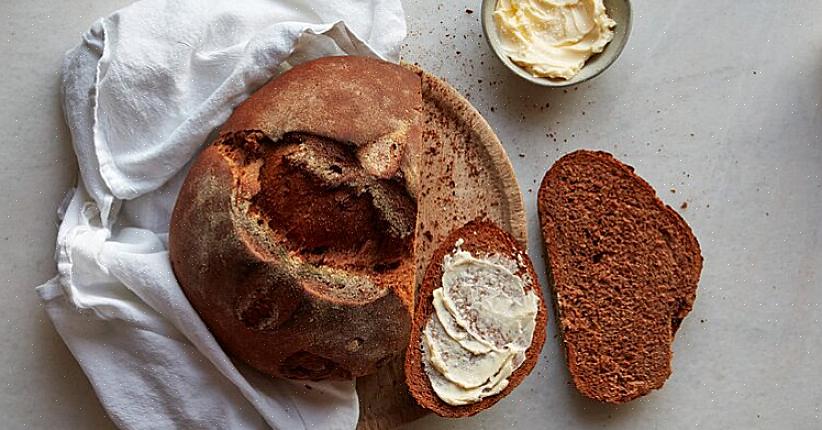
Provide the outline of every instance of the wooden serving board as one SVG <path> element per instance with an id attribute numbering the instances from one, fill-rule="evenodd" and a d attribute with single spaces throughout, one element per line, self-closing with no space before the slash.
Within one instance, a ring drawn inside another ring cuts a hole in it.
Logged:
<path id="1" fill-rule="evenodd" d="M 415 66 L 404 65 L 421 76 L 424 114 L 423 147 L 420 162 L 421 186 L 418 199 L 417 240 L 417 264 L 416 281 L 418 287 L 430 258 L 440 241 L 451 231 L 478 217 L 483 217 L 495 222 L 522 243 L 526 244 L 526 225 L 523 201 L 511 164 L 501 143 L 488 124 L 471 104 L 448 84 Z M 357 388 L 360 404 L 359 430 L 389 429 L 422 417 L 427 412 L 418 406 L 408 392 L 404 381 L 403 360 L 398 358 L 375 374 L 357 379 Z"/>

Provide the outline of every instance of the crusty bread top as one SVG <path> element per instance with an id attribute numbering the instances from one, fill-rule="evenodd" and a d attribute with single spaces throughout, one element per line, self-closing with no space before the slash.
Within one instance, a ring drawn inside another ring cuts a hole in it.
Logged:
<path id="1" fill-rule="evenodd" d="M 660 200 L 651 186 L 635 174 L 633 169 L 604 152 L 578 151 L 560 158 L 546 174 L 539 190 L 538 208 L 546 250 L 546 261 L 553 279 L 556 307 L 566 349 L 569 371 L 578 390 L 585 395 L 598 400 L 615 403 L 631 400 L 663 385 L 671 371 L 671 346 L 676 330 L 693 305 L 702 264 L 699 245 L 686 222 L 672 209 Z"/>
<path id="2" fill-rule="evenodd" d="M 421 406 L 443 417 L 463 417 L 470 416 L 490 407 L 507 395 L 522 382 L 538 361 L 545 339 L 546 313 L 543 296 L 535 272 L 526 252 L 512 236 L 490 222 L 475 220 L 454 231 L 442 241 L 431 259 L 420 290 L 417 296 L 418 300 L 414 315 L 405 365 L 406 382 L 412 395 Z M 538 299 L 538 308 L 534 333 L 530 347 L 526 350 L 526 358 L 523 364 L 510 375 L 508 386 L 499 394 L 485 398 L 474 404 L 459 406 L 452 406 L 442 401 L 434 392 L 422 363 L 421 336 L 429 317 L 434 311 L 432 302 L 434 290 L 442 286 L 442 266 L 443 258 L 454 249 L 454 244 L 460 239 L 464 241 L 460 248 L 476 256 L 503 255 L 518 261 L 520 256 L 524 267 L 517 273 L 526 282 L 526 290 L 534 292 Z"/>
<path id="3" fill-rule="evenodd" d="M 238 107 L 221 129 L 222 133 L 255 130 L 262 131 L 270 140 L 277 141 L 287 133 L 306 132 L 357 147 L 363 167 L 372 174 L 385 178 L 393 176 L 399 170 L 406 141 L 419 140 L 418 111 L 421 99 L 419 76 L 394 64 L 368 57 L 350 56 L 337 57 L 331 56 L 302 64 L 284 73 L 261 88 Z"/>

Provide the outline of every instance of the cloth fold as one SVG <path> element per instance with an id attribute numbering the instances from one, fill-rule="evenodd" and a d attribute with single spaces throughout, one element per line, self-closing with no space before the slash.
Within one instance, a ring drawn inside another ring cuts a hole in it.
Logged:
<path id="1" fill-rule="evenodd" d="M 269 428 L 287 429 L 314 428 L 347 429 L 357 426 L 358 404 L 353 381 L 312 383 L 271 379 L 227 357 L 188 302 L 173 275 L 167 251 L 167 232 L 172 209 L 190 161 L 237 104 L 273 76 L 295 64 L 328 55 L 370 55 L 396 61 L 400 41 L 405 37 L 405 21 L 399 0 L 298 1 L 294 0 L 208 0 L 141 0 L 96 22 L 84 36 L 81 44 L 66 55 L 63 73 L 64 110 L 80 168 L 80 182 L 62 209 L 56 254 L 58 275 L 37 290 L 54 325 L 85 372 L 110 417 L 120 428 Z"/>

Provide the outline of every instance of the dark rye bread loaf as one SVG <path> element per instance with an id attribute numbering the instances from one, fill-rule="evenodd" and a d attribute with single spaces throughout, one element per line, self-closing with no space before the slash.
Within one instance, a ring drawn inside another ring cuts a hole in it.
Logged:
<path id="1" fill-rule="evenodd" d="M 622 163 L 607 153 L 582 150 L 566 155 L 556 162 L 543 178 L 538 197 L 538 209 L 546 253 L 546 262 L 552 276 L 556 310 L 566 350 L 569 371 L 578 390 L 590 398 L 612 403 L 626 402 L 661 387 L 671 373 L 672 343 L 678 327 L 693 306 L 702 263 L 699 245 L 684 219 L 659 199 L 651 186 L 635 174 L 633 168 Z"/>
<path id="2" fill-rule="evenodd" d="M 416 212 L 414 167 L 409 166 L 420 140 L 421 88 L 419 75 L 397 65 L 362 57 L 329 57 L 297 66 L 265 85 L 235 110 L 215 141 L 196 158 L 178 197 L 170 225 L 170 256 L 174 272 L 189 301 L 227 352 L 268 375 L 300 379 L 351 378 L 369 374 L 406 350 L 411 321 L 415 269 L 414 246 Z"/>
<path id="3" fill-rule="evenodd" d="M 475 220 L 452 232 L 442 241 L 433 255 L 417 296 L 418 300 L 414 315 L 411 334 L 406 356 L 405 368 L 406 382 L 412 395 L 421 407 L 428 409 L 441 416 L 454 418 L 472 416 L 492 406 L 516 388 L 532 370 L 538 361 L 545 340 L 546 310 L 543 297 L 536 274 L 526 252 L 512 236 L 489 221 Z M 421 337 L 429 316 L 434 312 L 433 303 L 433 291 L 442 286 L 442 268 L 443 258 L 454 249 L 454 245 L 460 238 L 464 241 L 460 248 L 476 256 L 485 257 L 496 254 L 508 257 L 515 261 L 521 261 L 519 271 L 515 274 L 526 280 L 526 290 L 534 292 L 538 299 L 538 309 L 532 342 L 526 352 L 526 358 L 522 365 L 511 374 L 508 386 L 496 395 L 485 398 L 476 403 L 459 406 L 450 405 L 441 400 L 434 392 L 422 362 Z"/>

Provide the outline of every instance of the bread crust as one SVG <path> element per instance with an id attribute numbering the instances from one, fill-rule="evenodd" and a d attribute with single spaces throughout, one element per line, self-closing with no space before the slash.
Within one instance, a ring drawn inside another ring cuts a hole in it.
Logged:
<path id="1" fill-rule="evenodd" d="M 543 295 L 537 277 L 527 253 L 511 235 L 489 221 L 475 220 L 449 234 L 439 245 L 430 262 L 418 295 L 418 303 L 415 310 L 410 339 L 406 355 L 405 368 L 406 382 L 412 395 L 420 406 L 441 416 L 454 418 L 472 416 L 494 405 L 519 385 L 532 370 L 538 361 L 545 341 L 547 316 Z M 524 268 L 516 274 L 526 279 L 526 290 L 534 292 L 538 298 L 538 310 L 535 322 L 535 329 L 530 347 L 526 350 L 526 358 L 522 365 L 511 374 L 508 386 L 497 395 L 491 396 L 469 405 L 455 406 L 443 402 L 435 393 L 423 368 L 421 345 L 421 336 L 429 316 L 433 311 L 433 291 L 442 286 L 442 259 L 453 250 L 455 244 L 459 239 L 463 239 L 462 249 L 478 256 L 485 256 L 496 254 L 507 256 L 515 260 L 521 258 Z"/>
<path id="2" fill-rule="evenodd" d="M 331 56 L 304 63 L 284 73 L 261 88 L 237 108 L 220 130 L 225 133 L 259 130 L 275 142 L 287 134 L 295 132 L 306 132 L 355 146 L 362 164 L 371 174 L 387 179 L 397 174 L 401 166 L 405 146 L 419 146 L 421 130 L 419 119 L 422 100 L 420 77 L 398 65 L 368 57 L 350 56 Z"/>
<path id="3" fill-rule="evenodd" d="M 627 402 L 662 386 L 671 373 L 672 345 L 678 327 L 693 306 L 702 265 L 699 245 L 689 226 L 679 214 L 660 200 L 652 187 L 635 173 L 633 168 L 622 163 L 608 153 L 581 150 L 566 155 L 556 162 L 546 174 L 541 184 L 538 197 L 538 209 L 544 242 L 546 263 L 553 288 L 558 322 L 566 352 L 568 368 L 575 386 L 584 396 L 610 403 Z"/>
<path id="4" fill-rule="evenodd" d="M 295 67 L 263 87 L 237 108 L 214 142 L 197 157 L 182 187 L 171 219 L 169 245 L 173 271 L 191 304 L 227 352 L 267 375 L 297 379 L 347 379 L 369 374 L 404 351 L 407 344 L 413 303 L 415 198 L 404 179 L 401 163 L 407 147 L 419 147 L 420 77 L 399 66 L 365 57 L 328 57 Z"/>

